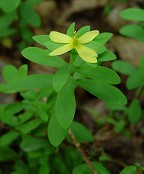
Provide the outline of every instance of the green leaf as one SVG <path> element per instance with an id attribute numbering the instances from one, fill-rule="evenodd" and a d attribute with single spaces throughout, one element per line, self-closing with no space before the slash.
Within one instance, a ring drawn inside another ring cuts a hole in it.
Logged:
<path id="1" fill-rule="evenodd" d="M 115 128 L 114 129 L 116 133 L 118 133 L 122 131 L 125 125 L 125 121 L 123 120 L 121 120 L 115 124 Z"/>
<path id="2" fill-rule="evenodd" d="M 41 20 L 39 16 L 29 4 L 25 2 L 23 2 L 22 4 L 21 2 L 20 8 L 20 12 L 23 19 L 24 20 L 29 24 L 33 26 L 34 27 L 39 27 L 41 23 Z"/>
<path id="3" fill-rule="evenodd" d="M 103 52 L 104 53 L 99 54 L 98 59 L 98 61 L 106 61 L 115 60 L 116 59 L 116 55 L 113 53 L 107 50 Z"/>
<path id="4" fill-rule="evenodd" d="M 27 75 L 27 71 L 28 67 L 27 65 L 22 65 L 19 69 L 18 71 L 13 65 L 7 65 L 3 68 L 2 73 L 2 74 L 4 78 L 7 83 L 14 82 L 18 80 L 22 77 Z"/>
<path id="5" fill-rule="evenodd" d="M 18 132 L 10 131 L 6 133 L 0 137 L 0 146 L 9 146 L 19 135 L 19 133 Z"/>
<path id="6" fill-rule="evenodd" d="M 119 72 L 123 74 L 129 75 L 133 73 L 136 69 L 134 66 L 125 61 L 120 60 L 116 60 L 118 61 L 114 61 L 112 64 L 112 67 L 114 70 Z"/>
<path id="7" fill-rule="evenodd" d="M 127 102 L 127 100 L 123 93 L 118 89 L 115 87 L 111 85 L 104 82 L 96 81 L 97 80 L 83 79 L 85 80 L 81 80 L 77 81 L 78 85 L 83 88 L 90 93 L 102 100 L 107 104 L 118 105 L 125 105 Z"/>
<path id="8" fill-rule="evenodd" d="M 76 108 L 76 104 L 74 92 L 74 82 L 72 78 L 73 77 L 70 77 L 66 84 L 63 87 L 59 92 L 56 100 L 55 110 L 56 116 L 58 123 L 63 129 L 67 130 L 70 126 L 72 123 L 75 113 Z"/>
<path id="9" fill-rule="evenodd" d="M 51 144 L 56 147 L 59 146 L 64 139 L 67 133 L 67 131 L 66 131 L 62 128 L 60 127 L 57 120 L 55 115 L 55 111 L 53 111 L 53 114 L 51 116 L 48 127 L 48 137 Z"/>
<path id="10" fill-rule="evenodd" d="M 102 82 L 113 84 L 118 84 L 120 83 L 120 79 L 116 72 L 111 69 L 106 67 L 98 66 L 95 68 L 88 66 L 82 65 L 77 71 L 86 77 L 90 78 L 94 80 L 96 80 Z"/>
<path id="11" fill-rule="evenodd" d="M 35 75 L 30 75 L 26 77 L 20 78 L 22 79 L 15 82 L 0 84 L 0 91 L 6 93 L 12 93 L 20 91 L 18 92 L 20 92 L 24 90 L 32 90 L 38 88 L 42 88 L 47 86 L 48 87 L 52 87 L 52 83 L 53 75 L 47 74 L 33 74 Z"/>
<path id="12" fill-rule="evenodd" d="M 120 173 L 121 174 L 137 174 L 137 170 L 136 166 L 131 166 L 133 165 L 129 166 L 128 166 L 123 169 Z"/>
<path id="13" fill-rule="evenodd" d="M 100 42 L 98 43 L 105 44 L 109 39 L 110 41 L 110 38 L 114 35 L 112 33 L 106 32 L 102 32 L 104 33 L 100 33 L 94 40 L 95 41 Z"/>
<path id="14" fill-rule="evenodd" d="M 28 167 L 23 161 L 19 160 L 17 161 L 16 162 L 14 169 L 15 167 L 15 171 L 10 174 L 29 174 L 29 170 Z"/>
<path id="15" fill-rule="evenodd" d="M 91 132 L 90 133 L 90 129 L 89 131 L 83 124 L 77 122 L 73 122 L 71 126 L 71 129 L 75 136 L 78 141 L 83 143 L 84 142 L 91 142 L 95 139 L 94 138 Z"/>
<path id="16" fill-rule="evenodd" d="M 44 148 L 48 147 L 47 148 L 50 146 L 49 145 L 48 140 L 40 138 L 37 138 L 29 136 L 25 136 L 20 144 L 21 149 L 25 151 L 25 152 L 29 152 L 38 150 Z"/>
<path id="17" fill-rule="evenodd" d="M 21 65 L 18 71 L 18 75 L 19 77 L 23 77 L 27 76 L 28 72 L 28 65 L 26 64 L 22 64 L 24 65 Z"/>
<path id="18" fill-rule="evenodd" d="M 2 74 L 6 82 L 13 82 L 17 80 L 18 76 L 18 70 L 12 65 L 7 65 L 3 68 L 2 73 Z"/>
<path id="19" fill-rule="evenodd" d="M 14 114 L 21 112 L 24 108 L 24 104 L 19 102 L 20 103 L 16 102 L 18 103 L 14 103 L 7 105 L 4 111 L 7 113 Z"/>
<path id="20" fill-rule="evenodd" d="M 136 124 L 137 122 L 137 120 L 138 122 L 141 117 L 142 113 L 140 102 L 140 101 L 136 99 L 134 100 L 133 101 L 130 105 L 127 111 L 128 117 L 129 120 L 131 124 Z"/>
<path id="21" fill-rule="evenodd" d="M 32 38 L 33 34 L 32 32 L 28 27 L 26 23 L 24 23 L 24 20 L 19 24 L 20 28 L 20 33 L 22 37 L 22 38 L 25 42 L 24 43 L 26 42 L 31 43 L 33 42 Z M 24 46 L 23 48 L 25 48 Z"/>
<path id="22" fill-rule="evenodd" d="M 6 112 L 2 112 L 0 116 L 1 117 L 1 121 L 6 124 L 12 127 L 18 126 L 19 125 L 19 121 L 17 117 L 16 118 L 13 114 Z"/>
<path id="23" fill-rule="evenodd" d="M 0 30 L 0 38 L 3 38 L 8 37 L 16 33 L 18 31 L 14 28 L 5 28 L 7 29 L 2 30 L 4 29 Z"/>
<path id="24" fill-rule="evenodd" d="M 22 51 L 22 55 L 29 60 L 33 62 L 41 65 L 55 67 L 59 68 L 67 64 L 60 58 L 56 56 L 49 56 L 50 51 L 49 50 L 45 50 L 40 48 L 34 47 L 29 47 L 27 48 L 26 48 Z"/>
<path id="25" fill-rule="evenodd" d="M 31 6 L 33 6 L 37 4 L 42 2 L 44 0 L 28 0 L 25 2 Z"/>
<path id="26" fill-rule="evenodd" d="M 43 121 L 47 122 L 49 118 L 49 114 L 47 112 L 47 107 L 46 103 L 43 103 L 39 101 L 36 101 L 32 104 L 35 105 L 36 111 L 36 115 L 38 115 Z"/>
<path id="27" fill-rule="evenodd" d="M 133 71 L 133 72 L 128 78 L 126 82 L 126 85 L 129 90 L 131 90 L 141 85 L 141 82 L 142 84 L 144 79 L 143 75 L 140 70 L 137 70 Z"/>
<path id="28" fill-rule="evenodd" d="M 53 86 L 54 88 L 57 92 L 61 90 L 60 89 L 64 86 L 68 79 L 71 73 L 72 66 L 70 65 L 66 65 L 64 66 L 58 70 L 54 76 L 53 81 Z"/>
<path id="29" fill-rule="evenodd" d="M 14 151 L 8 147 L 6 147 L 0 146 L 0 161 L 5 161 L 3 162 L 7 161 L 10 162 L 8 161 L 13 161 L 17 159 L 18 157 L 16 153 L 14 152 L 16 151 Z"/>
<path id="30" fill-rule="evenodd" d="M 90 30 L 90 26 L 85 26 L 81 28 L 77 31 L 77 37 L 79 37 L 86 33 L 87 32 L 91 31 Z"/>
<path id="31" fill-rule="evenodd" d="M 45 46 L 45 43 L 50 40 L 49 35 L 39 35 L 31 37 L 38 43 L 44 46 Z"/>
<path id="32" fill-rule="evenodd" d="M 105 46 L 100 43 L 96 41 L 92 41 L 86 44 L 83 44 L 86 46 L 92 49 L 98 54 L 100 54 L 104 52 L 105 50 L 106 52 L 106 50 Z"/>
<path id="33" fill-rule="evenodd" d="M 29 120 L 33 115 L 33 112 L 29 111 L 25 112 L 21 114 L 19 114 L 18 120 L 19 118 L 19 123 L 22 124 Z"/>
<path id="34" fill-rule="evenodd" d="M 4 12 L 9 13 L 10 13 L 16 9 L 20 4 L 21 0 L 11 0 L 13 1 L 9 0 L 11 1 L 7 0 L 1 0 L 0 2 L 0 6 Z"/>
<path id="35" fill-rule="evenodd" d="M 71 37 L 73 37 L 75 30 L 75 22 L 71 24 L 67 30 L 66 34 L 70 36 Z"/>
<path id="36" fill-rule="evenodd" d="M 91 174 L 91 170 L 89 168 L 87 164 L 81 164 L 77 166 L 73 169 L 73 170 L 72 174 Z M 97 174 L 110 174 L 108 170 L 102 165 L 102 163 L 97 162 L 93 162 L 92 164 L 95 169 L 97 172 Z"/>
<path id="37" fill-rule="evenodd" d="M 37 118 L 37 119 L 30 120 L 30 121 L 24 124 L 19 126 L 20 127 L 17 127 L 18 130 L 24 134 L 26 134 L 37 128 L 37 127 L 41 125 L 42 121 L 41 120 Z"/>
<path id="38" fill-rule="evenodd" d="M 50 174 L 50 167 L 47 161 L 47 164 L 45 161 L 45 163 L 41 165 L 39 170 L 39 174 Z"/>
<path id="39" fill-rule="evenodd" d="M 0 30 L 4 30 L 5 29 L 11 25 L 14 20 L 16 20 L 17 16 L 15 12 L 8 14 L 6 14 L 0 17 L 0 22 L 1 26 L 0 24 Z M 4 32 L 5 31 L 3 31 L 3 32 Z"/>
<path id="40" fill-rule="evenodd" d="M 50 40 L 50 39 L 43 45 L 45 46 L 49 49 L 47 50 L 51 50 L 52 51 L 60 47 L 66 45 L 62 43 L 57 43 Z"/>
<path id="41" fill-rule="evenodd" d="M 139 8 L 128 8 L 120 12 L 120 16 L 124 18 L 125 19 L 135 21 L 140 21 L 144 22 L 144 10 Z"/>
<path id="42" fill-rule="evenodd" d="M 140 61 L 140 64 L 139 69 L 144 76 L 144 57 L 143 55 Z"/>
<path id="43" fill-rule="evenodd" d="M 125 36 L 127 36 L 142 42 L 144 42 L 144 30 L 141 26 L 134 24 L 131 24 L 127 25 L 123 27 L 120 29 L 120 33 Z"/>

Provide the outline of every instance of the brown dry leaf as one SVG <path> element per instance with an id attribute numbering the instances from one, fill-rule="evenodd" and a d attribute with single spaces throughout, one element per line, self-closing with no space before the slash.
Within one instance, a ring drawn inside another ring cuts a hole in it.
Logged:
<path id="1" fill-rule="evenodd" d="M 90 9 L 94 9 L 96 7 L 103 6 L 109 1 L 107 0 L 103 0 L 99 1 L 93 0 L 86 1 L 82 0 L 73 0 L 71 8 L 71 10 L 73 13 L 82 11 Z"/>
<path id="2" fill-rule="evenodd" d="M 124 20 L 121 16 L 120 18 L 120 13 L 122 10 L 126 8 L 127 7 L 123 4 L 119 4 L 119 5 L 113 8 L 108 15 L 106 19 L 108 23 L 114 30 L 118 32 L 121 27 L 128 23 L 130 23 L 126 20 Z"/>
<path id="3" fill-rule="evenodd" d="M 58 17 L 56 22 L 58 25 L 62 25 L 66 23 L 64 22 L 68 20 L 67 19 L 75 13 L 81 12 L 81 11 L 93 9 L 97 7 L 103 6 L 109 1 L 107 0 L 103 0 L 99 1 L 93 0 L 86 1 L 82 0 L 73 0 L 71 4 L 71 5 L 68 6 L 63 9 L 63 11 L 60 11 L 59 19 Z"/>
<path id="4" fill-rule="evenodd" d="M 135 66 L 138 66 L 141 58 L 144 53 L 144 44 L 137 41 L 133 39 L 120 36 L 114 36 L 110 41 L 109 43 L 111 48 L 112 47 L 117 53 L 118 51 L 119 58 L 123 60 L 127 61 Z"/>
<path id="5" fill-rule="evenodd" d="M 44 1 L 36 6 L 36 9 L 40 15 L 43 20 L 44 25 L 45 24 L 48 24 L 49 20 L 51 20 L 51 19 L 53 16 L 55 12 L 56 8 L 56 2 L 54 0 L 50 0 L 48 1 Z"/>

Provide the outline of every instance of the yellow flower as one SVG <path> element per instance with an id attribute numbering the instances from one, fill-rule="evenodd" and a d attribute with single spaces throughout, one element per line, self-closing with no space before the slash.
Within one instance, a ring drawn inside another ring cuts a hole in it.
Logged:
<path id="1" fill-rule="evenodd" d="M 54 31 L 50 32 L 50 36 L 49 34 L 51 40 L 56 43 L 61 43 L 66 44 L 52 51 L 49 55 L 52 56 L 60 55 L 65 53 L 73 49 L 75 49 L 81 58 L 85 61 L 91 63 L 95 63 L 97 62 L 97 58 L 98 56 L 96 52 L 90 48 L 89 48 L 83 45 L 90 42 L 99 34 L 99 32 L 98 30 L 95 30 L 87 32 L 78 38 L 76 32 L 74 32 L 74 35 L 75 36 L 71 37 L 65 34 L 58 32 Z"/>

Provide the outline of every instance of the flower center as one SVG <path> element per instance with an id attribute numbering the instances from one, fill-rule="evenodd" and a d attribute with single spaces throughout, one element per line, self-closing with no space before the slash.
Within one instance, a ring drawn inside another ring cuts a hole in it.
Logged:
<path id="1" fill-rule="evenodd" d="M 78 45 L 79 43 L 78 39 L 77 38 L 77 34 L 78 33 L 74 32 L 73 43 L 73 45 L 74 47 Z"/>

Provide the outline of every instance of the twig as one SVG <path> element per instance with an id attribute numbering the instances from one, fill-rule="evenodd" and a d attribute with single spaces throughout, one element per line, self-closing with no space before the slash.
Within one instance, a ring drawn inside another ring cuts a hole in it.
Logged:
<path id="1" fill-rule="evenodd" d="M 82 156 L 89 168 L 92 172 L 94 174 L 98 174 L 92 165 L 92 164 L 89 159 L 86 155 L 83 149 L 82 149 L 80 144 L 77 140 L 71 129 L 68 130 L 70 131 L 68 131 L 71 138 L 73 142 L 73 143 L 81 154 Z"/>

